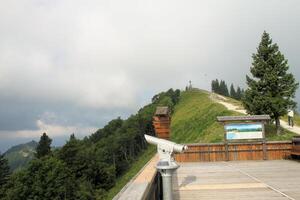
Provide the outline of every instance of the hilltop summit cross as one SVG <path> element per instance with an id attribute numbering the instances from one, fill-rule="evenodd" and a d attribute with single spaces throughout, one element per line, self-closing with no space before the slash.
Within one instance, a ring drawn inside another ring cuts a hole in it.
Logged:
<path id="1" fill-rule="evenodd" d="M 190 79 L 189 84 L 189 90 L 193 89 L 192 88 L 192 81 Z"/>

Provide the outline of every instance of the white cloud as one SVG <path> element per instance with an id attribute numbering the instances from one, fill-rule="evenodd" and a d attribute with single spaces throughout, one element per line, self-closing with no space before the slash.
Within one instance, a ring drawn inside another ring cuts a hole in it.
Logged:
<path id="1" fill-rule="evenodd" d="M 46 132 L 48 136 L 52 138 L 70 135 L 70 134 L 75 133 L 76 136 L 81 138 L 95 132 L 98 129 L 95 127 L 89 127 L 69 126 L 63 126 L 55 124 L 48 124 L 41 120 L 37 120 L 36 123 L 38 130 L 30 130 L 10 131 L 0 131 L 0 136 L 1 140 L 9 139 L 13 139 L 13 138 L 17 139 L 26 138 L 29 140 L 32 138 L 36 138 L 40 137 L 42 133 Z"/>

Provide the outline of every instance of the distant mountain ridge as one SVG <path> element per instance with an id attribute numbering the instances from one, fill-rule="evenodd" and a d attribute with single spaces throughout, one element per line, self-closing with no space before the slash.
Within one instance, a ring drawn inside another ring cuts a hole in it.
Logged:
<path id="1" fill-rule="evenodd" d="M 21 168 L 26 166 L 34 157 L 36 150 L 35 150 L 38 144 L 36 141 L 33 140 L 27 143 L 21 144 L 14 146 L 7 150 L 4 154 L 8 161 L 11 171 L 13 171 Z"/>

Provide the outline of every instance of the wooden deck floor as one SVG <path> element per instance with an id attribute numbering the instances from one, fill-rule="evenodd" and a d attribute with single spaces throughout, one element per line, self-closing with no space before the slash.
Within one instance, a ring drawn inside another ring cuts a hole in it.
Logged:
<path id="1" fill-rule="evenodd" d="M 181 166 L 173 177 L 174 199 L 199 199 L 203 200 L 207 199 L 220 200 L 234 199 L 239 200 L 266 200 L 271 199 L 273 200 L 300 199 L 300 162 L 285 160 L 276 160 L 272 161 L 248 161 L 230 162 L 188 163 L 180 163 Z"/>

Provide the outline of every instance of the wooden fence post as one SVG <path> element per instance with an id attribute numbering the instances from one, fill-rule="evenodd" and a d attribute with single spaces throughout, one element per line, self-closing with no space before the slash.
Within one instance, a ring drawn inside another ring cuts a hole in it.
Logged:
<path id="1" fill-rule="evenodd" d="M 224 129 L 224 137 L 225 151 L 225 157 L 226 161 L 229 161 L 229 154 L 228 141 L 226 135 L 227 135 L 226 132 L 226 128 L 225 127 L 226 123 L 223 123 Z"/>
<path id="2" fill-rule="evenodd" d="M 265 122 L 262 123 L 262 127 L 263 141 L 262 147 L 263 149 L 263 159 L 265 160 L 269 159 L 267 157 L 267 146 L 265 136 Z"/>

